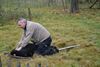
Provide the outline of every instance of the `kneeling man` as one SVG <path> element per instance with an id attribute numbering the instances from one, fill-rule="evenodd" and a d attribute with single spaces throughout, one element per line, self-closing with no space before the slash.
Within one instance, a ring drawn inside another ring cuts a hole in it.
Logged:
<path id="1" fill-rule="evenodd" d="M 53 53 L 52 52 L 51 53 L 52 49 L 49 49 L 50 46 L 52 41 L 50 34 L 45 27 L 44 28 L 41 24 L 26 20 L 27 19 L 21 18 L 20 18 L 17 23 L 19 27 L 23 29 L 23 33 L 21 38 L 16 47 L 14 50 L 12 50 L 10 54 L 13 55 L 24 57 L 33 57 L 31 56 L 35 53 L 42 55 L 46 55 L 47 53 L 47 55 L 52 54 L 56 52 L 59 51 L 57 49 L 53 50 Z M 31 42 L 31 43 L 28 42 L 32 41 Z"/>

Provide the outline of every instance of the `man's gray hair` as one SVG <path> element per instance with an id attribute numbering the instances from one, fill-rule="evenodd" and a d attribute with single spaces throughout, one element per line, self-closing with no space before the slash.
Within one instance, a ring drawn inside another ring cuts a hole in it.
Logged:
<path id="1" fill-rule="evenodd" d="M 18 22 L 22 22 L 26 23 L 27 21 L 27 20 L 23 18 L 19 18 L 17 22 L 18 24 Z"/>

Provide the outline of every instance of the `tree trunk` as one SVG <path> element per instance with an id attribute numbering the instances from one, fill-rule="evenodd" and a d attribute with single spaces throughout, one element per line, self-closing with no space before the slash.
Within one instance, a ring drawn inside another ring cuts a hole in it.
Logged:
<path id="1" fill-rule="evenodd" d="M 32 19 L 31 12 L 30 8 L 28 8 L 28 13 L 30 22 Z"/>
<path id="2" fill-rule="evenodd" d="M 51 7 L 49 6 L 53 5 L 53 0 L 48 0 L 48 6 Z"/>
<path id="3" fill-rule="evenodd" d="M 78 13 L 79 11 L 79 9 L 78 0 L 71 0 L 71 7 L 70 12 L 73 13 Z"/>
<path id="4" fill-rule="evenodd" d="M 2 14 L 2 4 L 1 6 L 2 1 L 0 1 L 0 16 L 2 16 L 1 12 Z"/>
<path id="5" fill-rule="evenodd" d="M 66 11 L 66 9 L 64 0 L 62 0 L 62 3 L 63 7 L 65 13 Z"/>

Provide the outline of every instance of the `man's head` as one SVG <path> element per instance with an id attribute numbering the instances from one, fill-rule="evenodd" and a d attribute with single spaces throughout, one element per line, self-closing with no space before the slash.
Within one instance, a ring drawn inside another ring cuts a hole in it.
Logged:
<path id="1" fill-rule="evenodd" d="M 25 28 L 27 21 L 26 19 L 22 18 L 20 18 L 17 22 L 18 26 L 23 29 Z"/>

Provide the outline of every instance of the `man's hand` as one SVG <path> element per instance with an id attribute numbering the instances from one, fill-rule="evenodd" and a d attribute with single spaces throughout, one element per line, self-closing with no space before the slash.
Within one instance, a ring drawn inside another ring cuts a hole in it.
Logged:
<path id="1" fill-rule="evenodd" d="M 18 47 L 14 50 L 20 51 L 22 48 L 23 47 Z"/>

